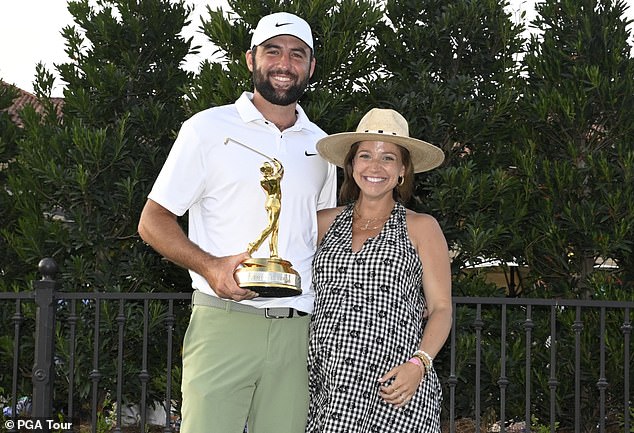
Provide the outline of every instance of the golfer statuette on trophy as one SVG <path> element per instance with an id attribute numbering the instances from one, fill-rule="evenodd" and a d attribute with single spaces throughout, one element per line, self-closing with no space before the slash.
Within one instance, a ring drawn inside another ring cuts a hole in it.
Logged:
<path id="1" fill-rule="evenodd" d="M 248 245 L 247 250 L 249 255 L 258 250 L 265 240 L 269 238 L 270 258 L 250 258 L 242 262 L 241 266 L 233 273 L 236 281 L 240 287 L 247 288 L 256 292 L 262 297 L 287 297 L 301 294 L 301 282 L 300 275 L 292 268 L 292 264 L 278 256 L 278 242 L 279 218 L 281 207 L 281 181 L 284 171 L 282 164 L 276 159 L 268 156 L 244 144 L 230 138 L 225 138 L 225 144 L 231 141 L 268 159 L 260 168 L 262 176 L 260 184 L 266 194 L 265 209 L 267 213 L 268 223 L 266 227 L 256 239 Z"/>

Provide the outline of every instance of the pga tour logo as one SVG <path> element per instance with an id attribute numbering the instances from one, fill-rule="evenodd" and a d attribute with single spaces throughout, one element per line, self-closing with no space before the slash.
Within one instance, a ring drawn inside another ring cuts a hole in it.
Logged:
<path id="1" fill-rule="evenodd" d="M 8 420 L 4 422 L 5 426 L 9 431 L 17 427 L 17 430 L 25 429 L 26 430 L 33 430 L 42 431 L 45 427 L 49 430 L 72 430 L 72 422 L 60 422 L 50 419 L 19 419 L 17 420 Z"/>

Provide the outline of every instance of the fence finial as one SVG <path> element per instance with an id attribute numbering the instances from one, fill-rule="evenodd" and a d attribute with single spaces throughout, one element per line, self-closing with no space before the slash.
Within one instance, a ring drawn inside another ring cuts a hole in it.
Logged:
<path id="1" fill-rule="evenodd" d="M 58 266 L 54 259 L 50 258 L 43 258 L 38 264 L 38 269 L 42 276 L 42 280 L 53 280 L 58 271 Z"/>

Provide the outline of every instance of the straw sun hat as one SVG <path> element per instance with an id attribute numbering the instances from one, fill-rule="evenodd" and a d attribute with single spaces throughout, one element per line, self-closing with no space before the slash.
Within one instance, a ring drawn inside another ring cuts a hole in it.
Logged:
<path id="1" fill-rule="evenodd" d="M 323 158 L 340 167 L 344 166 L 346 156 L 352 145 L 361 141 L 380 141 L 393 143 L 402 146 L 409 151 L 415 173 L 427 171 L 439 166 L 444 161 L 444 154 L 441 149 L 427 142 L 409 137 L 409 130 L 408 123 L 404 117 L 394 110 L 373 108 L 361 120 L 355 132 L 338 133 L 327 136 L 317 142 L 317 150 Z"/>

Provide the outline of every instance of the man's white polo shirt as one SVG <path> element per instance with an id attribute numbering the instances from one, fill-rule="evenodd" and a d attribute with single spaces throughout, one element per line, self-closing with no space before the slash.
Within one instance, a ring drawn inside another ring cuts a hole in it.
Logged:
<path id="1" fill-rule="evenodd" d="M 280 161 L 285 169 L 281 184 L 282 202 L 279 224 L 279 256 L 292 262 L 293 268 L 301 274 L 303 295 L 286 298 L 259 298 L 241 303 L 262 307 L 290 307 L 312 313 L 314 295 L 311 286 L 311 264 L 316 247 L 317 229 L 316 211 L 336 205 L 336 168 L 317 155 L 315 143 L 326 134 L 309 120 L 301 108 L 297 106 L 298 119 L 295 125 L 282 132 L 271 122 L 267 121 L 251 102 L 252 94 L 246 91 L 235 104 L 211 108 L 198 113 L 184 123 L 149 196 L 154 201 L 179 216 L 188 211 L 189 239 L 214 256 L 227 256 L 246 251 L 247 245 L 258 237 L 268 222 L 265 204 L 266 194 L 260 185 L 261 176 L 260 167 L 268 159 L 232 141 L 225 144 L 226 138 L 230 138 Z M 207 294 L 215 295 L 204 278 L 190 270 L 193 287 Z M 252 257 L 269 257 L 268 238 Z"/>

